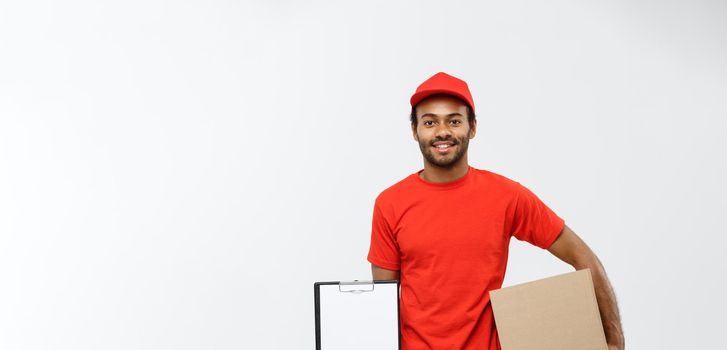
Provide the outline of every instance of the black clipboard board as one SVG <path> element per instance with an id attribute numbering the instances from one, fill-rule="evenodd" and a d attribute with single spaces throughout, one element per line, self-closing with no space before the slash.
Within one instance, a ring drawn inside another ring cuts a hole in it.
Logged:
<path id="1" fill-rule="evenodd" d="M 332 282 L 314 282 L 315 330 L 316 350 L 401 350 L 401 340 L 399 314 L 400 309 L 399 288 L 399 280 L 359 281 L 347 282 L 338 281 Z"/>

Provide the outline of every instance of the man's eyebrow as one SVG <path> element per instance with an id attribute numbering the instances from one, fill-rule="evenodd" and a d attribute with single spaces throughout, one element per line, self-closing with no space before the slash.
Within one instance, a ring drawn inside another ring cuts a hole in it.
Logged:
<path id="1" fill-rule="evenodd" d="M 422 115 L 421 114 L 420 118 L 429 117 L 438 117 L 439 115 L 432 113 L 426 113 Z M 445 117 L 449 118 L 459 116 L 464 116 L 460 113 L 456 112 L 448 114 Z"/>

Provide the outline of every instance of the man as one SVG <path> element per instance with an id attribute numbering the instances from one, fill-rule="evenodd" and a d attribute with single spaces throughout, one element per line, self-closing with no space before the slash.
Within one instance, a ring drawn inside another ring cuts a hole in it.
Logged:
<path id="1" fill-rule="evenodd" d="M 424 159 L 424 169 L 407 177 L 384 191 L 377 197 L 374 209 L 371 242 L 368 258 L 375 280 L 401 279 L 401 321 L 402 349 L 463 349 L 496 350 L 500 348 L 489 298 L 489 291 L 501 287 L 506 267 L 509 242 L 512 236 L 548 250 L 554 255 L 578 270 L 590 267 L 609 349 L 624 349 L 624 340 L 614 293 L 599 260 L 584 242 L 551 210 L 534 194 L 522 185 L 503 176 L 469 166 L 467 158 L 468 142 L 475 136 L 477 124 L 473 99 L 466 83 L 441 71 L 422 83 L 411 98 L 411 124 L 413 136 L 418 143 Z"/>

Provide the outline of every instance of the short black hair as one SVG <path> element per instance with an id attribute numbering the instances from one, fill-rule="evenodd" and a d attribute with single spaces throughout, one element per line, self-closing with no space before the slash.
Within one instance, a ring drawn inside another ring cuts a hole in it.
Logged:
<path id="1" fill-rule="evenodd" d="M 473 123 L 476 118 L 476 116 L 474 112 L 470 106 L 466 104 L 467 118 L 469 124 L 471 127 Z M 410 120 L 412 125 L 417 125 L 416 105 L 412 107 L 410 115 Z"/>

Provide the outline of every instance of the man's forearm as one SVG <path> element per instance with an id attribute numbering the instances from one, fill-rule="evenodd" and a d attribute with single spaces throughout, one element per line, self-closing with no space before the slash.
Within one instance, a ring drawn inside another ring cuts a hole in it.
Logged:
<path id="1" fill-rule="evenodd" d="M 594 287 L 602 321 L 607 341 L 610 346 L 615 346 L 619 349 L 623 349 L 625 344 L 621 323 L 620 316 L 614 291 L 610 284 L 602 265 L 596 256 L 594 254 L 584 262 L 573 265 L 577 270 L 589 268 L 591 271 Z"/>
<path id="2" fill-rule="evenodd" d="M 569 264 L 577 270 L 590 268 L 602 322 L 608 344 L 610 349 L 623 350 L 625 345 L 618 308 L 614 292 L 609 282 L 604 269 L 597 257 L 589 247 L 566 225 L 554 243 L 548 249 L 551 253 L 563 261 Z"/>

